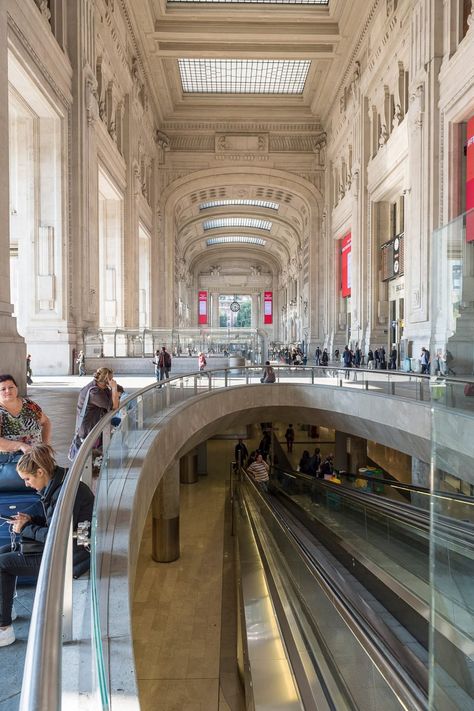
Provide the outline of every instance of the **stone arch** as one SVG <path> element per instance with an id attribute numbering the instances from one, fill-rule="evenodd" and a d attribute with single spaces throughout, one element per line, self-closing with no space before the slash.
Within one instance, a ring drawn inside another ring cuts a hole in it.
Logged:
<path id="1" fill-rule="evenodd" d="M 157 325 L 164 326 L 172 323 L 173 315 L 174 293 L 176 288 L 175 279 L 176 241 L 179 228 L 179 212 L 189 207 L 189 203 L 184 207 L 180 207 L 192 193 L 211 191 L 218 193 L 215 186 L 220 184 L 231 190 L 245 185 L 259 191 L 270 189 L 284 193 L 287 201 L 282 205 L 286 209 L 288 205 L 288 196 L 293 196 L 296 207 L 292 218 L 300 221 L 296 229 L 288 224 L 288 234 L 298 235 L 298 247 L 294 250 L 300 255 L 306 254 L 309 262 L 308 272 L 313 274 L 320 250 L 319 238 L 323 207 L 323 196 L 320 190 L 306 179 L 298 175 L 277 169 L 257 166 L 231 166 L 214 169 L 206 169 L 194 171 L 171 182 L 163 191 L 160 198 L 159 212 L 162 222 L 161 238 L 155 249 L 155 263 L 158 267 L 158 282 L 167 286 L 161 290 L 154 300 L 155 311 L 161 313 L 161 321 Z M 308 292 L 305 299 L 309 306 L 309 313 L 308 330 L 317 337 L 319 329 L 318 319 L 320 296 L 323 292 L 321 285 L 310 279 L 307 284 Z M 274 274 L 275 281 L 288 278 L 286 272 L 281 269 L 279 274 Z M 280 256 L 280 262 L 289 261 L 285 255 L 285 260 Z M 159 305 L 157 296 L 161 297 Z"/>

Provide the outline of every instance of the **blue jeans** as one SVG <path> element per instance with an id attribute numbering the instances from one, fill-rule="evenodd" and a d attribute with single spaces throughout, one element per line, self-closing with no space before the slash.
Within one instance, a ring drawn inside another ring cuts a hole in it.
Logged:
<path id="1" fill-rule="evenodd" d="M 12 624 L 11 616 L 12 608 L 16 585 L 16 580 L 18 576 L 28 576 L 37 575 L 39 571 L 42 557 L 41 553 L 35 553 L 24 555 L 17 551 L 12 551 L 10 545 L 0 547 L 0 627 L 5 627 Z"/>

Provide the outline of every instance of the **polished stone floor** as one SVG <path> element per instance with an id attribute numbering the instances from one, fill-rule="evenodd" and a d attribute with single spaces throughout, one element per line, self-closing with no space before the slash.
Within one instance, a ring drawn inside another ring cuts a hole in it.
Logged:
<path id="1" fill-rule="evenodd" d="M 181 485 L 180 532 L 181 555 L 178 561 L 165 564 L 154 563 L 151 558 L 151 519 L 147 524 L 142 543 L 137 571 L 133 612 L 133 633 L 141 707 L 146 711 L 238 711 L 245 708 L 236 662 L 236 595 L 233 558 L 234 553 L 233 540 L 230 534 L 230 514 L 228 502 L 228 463 L 232 460 L 234 440 L 213 440 L 208 443 L 208 474 L 192 485 Z"/>

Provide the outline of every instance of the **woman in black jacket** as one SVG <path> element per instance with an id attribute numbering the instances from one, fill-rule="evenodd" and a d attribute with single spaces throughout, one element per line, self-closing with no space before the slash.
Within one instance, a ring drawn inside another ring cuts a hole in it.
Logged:
<path id="1" fill-rule="evenodd" d="M 0 647 L 10 645 L 16 640 L 12 624 L 12 610 L 17 576 L 37 575 L 41 564 L 42 552 L 62 485 L 68 472 L 56 464 L 50 445 L 39 444 L 32 447 L 29 452 L 23 455 L 18 462 L 17 471 L 26 486 L 35 489 L 39 493 L 44 515 L 30 515 L 26 513 L 18 513 L 11 520 L 11 526 L 14 533 L 22 534 L 18 548 L 10 546 L 0 547 Z M 73 510 L 73 527 L 75 531 L 79 522 L 91 521 L 93 508 L 94 497 L 90 489 L 84 483 L 80 482 Z M 74 577 L 78 577 L 89 568 L 89 552 L 84 548 L 79 547 L 74 539 L 73 550 L 73 569 Z M 27 553 L 27 546 L 36 550 Z"/>

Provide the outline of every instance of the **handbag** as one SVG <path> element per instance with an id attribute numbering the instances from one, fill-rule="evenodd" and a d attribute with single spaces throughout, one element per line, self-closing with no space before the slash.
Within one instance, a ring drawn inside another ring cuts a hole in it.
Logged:
<path id="1" fill-rule="evenodd" d="M 72 462 L 75 458 L 81 446 L 82 446 L 83 440 L 80 436 L 79 433 L 86 411 L 90 393 L 91 388 L 89 388 L 85 398 L 82 406 L 81 411 L 76 421 L 76 430 L 71 442 L 68 452 L 68 460 Z"/>
<path id="2" fill-rule="evenodd" d="M 474 383 L 466 383 L 464 387 L 464 395 L 468 397 L 473 396 L 474 396 Z"/>
<path id="3" fill-rule="evenodd" d="M 26 554 L 43 553 L 44 546 L 42 542 L 31 539 L 21 539 L 20 542 L 20 554 Z"/>

